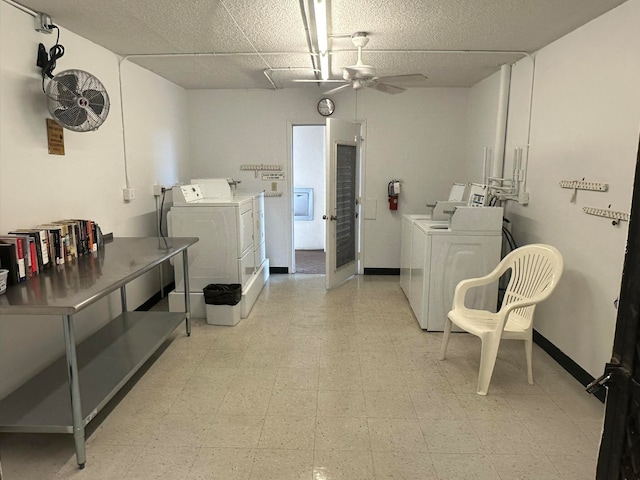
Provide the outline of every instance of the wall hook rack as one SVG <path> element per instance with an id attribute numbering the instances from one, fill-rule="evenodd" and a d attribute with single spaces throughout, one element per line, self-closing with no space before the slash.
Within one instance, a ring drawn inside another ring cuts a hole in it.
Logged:
<path id="1" fill-rule="evenodd" d="M 608 208 L 598 208 L 594 207 L 584 206 L 583 209 L 584 213 L 596 216 L 612 219 L 612 225 L 616 226 L 621 221 L 629 221 L 630 214 L 623 212 L 612 210 Z"/>

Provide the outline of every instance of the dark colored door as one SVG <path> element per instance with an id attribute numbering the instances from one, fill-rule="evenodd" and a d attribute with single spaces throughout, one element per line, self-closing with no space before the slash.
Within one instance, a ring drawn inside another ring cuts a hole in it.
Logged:
<path id="1" fill-rule="evenodd" d="M 616 328 L 612 358 L 606 365 L 602 379 L 608 388 L 603 433 L 597 465 L 597 480 L 640 479 L 640 276 L 640 146 L 636 169 L 626 252 L 620 293 Z"/>

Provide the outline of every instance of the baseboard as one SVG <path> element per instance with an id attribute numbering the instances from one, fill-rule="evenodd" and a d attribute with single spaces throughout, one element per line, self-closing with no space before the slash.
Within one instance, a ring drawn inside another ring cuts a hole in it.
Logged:
<path id="1" fill-rule="evenodd" d="M 272 274 L 288 274 L 289 272 L 288 267 L 271 267 L 270 265 L 269 269 L 269 273 Z"/>
<path id="2" fill-rule="evenodd" d="M 539 346 L 557 362 L 562 367 L 585 387 L 595 379 L 574 361 L 541 334 L 535 330 L 533 332 L 533 341 Z M 600 401 L 604 403 L 606 395 L 606 391 L 603 389 L 594 394 Z"/>
<path id="3" fill-rule="evenodd" d="M 400 269 L 398 268 L 364 268 L 364 275 L 400 275 Z"/>
<path id="4" fill-rule="evenodd" d="M 136 311 L 148 311 L 163 298 L 160 291 L 158 291 L 144 303 L 137 308 L 136 307 Z M 166 297 L 169 293 L 175 289 L 175 282 L 172 282 L 164 287 L 164 296 Z"/>

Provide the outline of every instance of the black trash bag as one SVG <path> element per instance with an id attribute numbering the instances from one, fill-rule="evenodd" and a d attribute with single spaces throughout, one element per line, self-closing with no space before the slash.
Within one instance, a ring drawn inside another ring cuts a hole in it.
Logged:
<path id="1" fill-rule="evenodd" d="M 240 301 L 242 292 L 240 284 L 210 284 L 203 288 L 205 304 L 214 305 L 237 305 Z"/>

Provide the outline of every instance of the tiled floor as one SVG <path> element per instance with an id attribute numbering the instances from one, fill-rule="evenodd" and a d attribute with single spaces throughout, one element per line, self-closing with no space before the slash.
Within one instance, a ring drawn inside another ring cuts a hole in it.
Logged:
<path id="1" fill-rule="evenodd" d="M 111 411 L 96 420 L 87 443 L 88 459 L 86 470 L 77 470 L 71 435 L 7 434 L 0 436 L 2 464 L 6 480 L 87 479 L 199 479 L 324 480 L 405 479 L 488 479 L 585 480 L 593 477 L 604 405 L 586 394 L 581 386 L 536 346 L 534 352 L 535 386 L 527 385 L 522 345 L 504 341 L 488 397 L 475 395 L 480 342 L 474 337 L 457 333 L 451 339 L 447 361 L 437 360 L 442 334 L 421 332 L 395 277 L 359 276 L 331 293 L 324 290 L 324 275 L 273 275 L 250 316 L 234 327 L 214 327 L 196 319 L 190 339 L 179 328 L 172 343 Z"/>
<path id="2" fill-rule="evenodd" d="M 326 270 L 326 254 L 324 250 L 295 250 L 295 257 L 296 273 L 305 274 L 325 274 Z"/>

